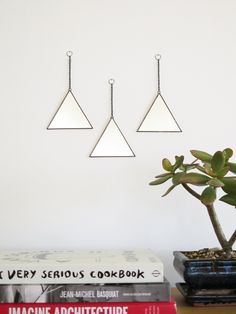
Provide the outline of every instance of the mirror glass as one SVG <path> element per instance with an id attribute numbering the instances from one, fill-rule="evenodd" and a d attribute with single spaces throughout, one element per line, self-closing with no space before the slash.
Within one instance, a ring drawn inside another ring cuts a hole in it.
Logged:
<path id="1" fill-rule="evenodd" d="M 137 131 L 140 132 L 182 132 L 178 124 L 169 108 L 160 94 L 158 94 L 154 100 L 151 106 L 143 120 Z"/>
<path id="2" fill-rule="evenodd" d="M 48 126 L 47 129 L 90 129 L 93 127 L 92 126 L 79 105 L 79 104 L 76 99 L 72 92 L 69 90 L 63 100 L 57 111 Z"/>
<path id="3" fill-rule="evenodd" d="M 115 118 L 111 118 L 108 123 L 99 139 L 92 152 L 89 157 L 133 157 L 135 156 L 133 152 L 125 138 L 114 119 Z"/>

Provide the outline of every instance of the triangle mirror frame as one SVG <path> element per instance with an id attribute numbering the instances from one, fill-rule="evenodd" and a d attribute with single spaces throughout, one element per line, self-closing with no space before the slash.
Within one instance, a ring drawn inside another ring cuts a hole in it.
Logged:
<path id="1" fill-rule="evenodd" d="M 76 129 L 91 129 L 93 128 L 87 117 L 82 109 L 72 91 L 71 84 L 71 58 L 73 54 L 72 51 L 69 51 L 66 53 L 69 59 L 69 83 L 68 90 L 66 94 L 54 115 L 49 124 L 47 128 L 49 130 L 55 130 Z"/>
<path id="2" fill-rule="evenodd" d="M 114 118 L 113 111 L 113 89 L 114 79 L 110 79 L 108 82 L 111 86 L 111 116 L 107 124 L 98 140 L 95 145 L 89 157 L 94 158 L 119 157 L 135 157 L 135 155 L 121 130 L 116 122 Z"/>
<path id="3" fill-rule="evenodd" d="M 158 83 L 157 94 L 154 99 L 146 114 L 140 124 L 137 130 L 137 132 L 149 132 L 170 133 L 178 133 L 182 132 L 182 130 L 179 125 L 170 109 L 161 94 L 160 87 L 160 63 L 161 55 L 156 53 L 155 58 L 157 61 L 157 69 Z M 154 126 L 152 125 L 148 126 L 148 121 L 152 121 L 152 124 L 157 124 Z M 158 101 L 160 102 L 159 107 L 158 105 Z M 154 112 L 156 116 L 154 116 L 153 112 Z M 158 109 L 159 111 L 161 113 L 158 113 Z M 159 124 L 158 122 L 157 118 L 158 120 L 159 118 Z M 166 125 L 169 124 L 169 126 Z M 165 117 L 165 122 L 164 120 Z"/>

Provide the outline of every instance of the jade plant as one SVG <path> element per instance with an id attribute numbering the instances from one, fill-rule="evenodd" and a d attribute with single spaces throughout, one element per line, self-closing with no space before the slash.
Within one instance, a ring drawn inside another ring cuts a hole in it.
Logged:
<path id="1" fill-rule="evenodd" d="M 233 245 L 236 240 L 236 229 L 229 239 L 226 238 L 216 212 L 215 207 L 215 203 L 223 202 L 231 206 L 236 207 L 236 163 L 231 162 L 230 159 L 233 155 L 233 151 L 231 148 L 227 148 L 222 151 L 217 151 L 212 155 L 206 152 L 195 150 L 190 151 L 194 159 L 192 163 L 184 163 L 184 156 L 175 156 L 175 161 L 173 164 L 166 158 L 162 160 L 162 166 L 166 172 L 156 176 L 154 181 L 150 182 L 150 185 L 159 185 L 169 181 L 172 183 L 163 196 L 165 196 L 178 186 L 181 186 L 194 197 L 200 201 L 206 208 L 216 236 L 222 249 L 223 255 L 228 259 L 232 257 L 233 251 Z M 199 188 L 194 188 L 194 186 L 201 187 L 199 193 Z"/>

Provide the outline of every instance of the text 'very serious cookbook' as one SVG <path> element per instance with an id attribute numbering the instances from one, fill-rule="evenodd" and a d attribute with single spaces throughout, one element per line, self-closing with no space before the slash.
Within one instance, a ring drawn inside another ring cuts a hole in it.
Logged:
<path id="1" fill-rule="evenodd" d="M 163 282 L 164 278 L 163 271 L 163 264 L 155 252 L 148 250 L 98 250 L 94 251 L 90 250 L 52 251 L 9 251 L 0 251 L 0 284 L 62 284 L 73 283 L 77 284 L 81 283 L 85 284 L 102 283 L 126 283 Z"/>

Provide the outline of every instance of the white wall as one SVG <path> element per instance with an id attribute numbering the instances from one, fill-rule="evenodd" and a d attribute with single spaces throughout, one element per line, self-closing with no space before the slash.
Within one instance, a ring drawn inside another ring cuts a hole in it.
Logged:
<path id="1" fill-rule="evenodd" d="M 147 184 L 161 171 L 161 161 L 164 156 L 172 159 L 177 154 L 185 154 L 190 158 L 189 150 L 193 148 L 212 152 L 229 146 L 236 150 L 235 135 L 236 98 L 235 91 L 236 63 L 236 2 L 232 0 L 118 0 L 39 0 L 0 0 L 0 7 L 0 129 L 1 152 L 0 157 L 0 197 L 1 219 L 0 235 L 2 248 L 50 248 L 59 249 L 82 248 L 129 248 L 148 247 L 158 251 L 165 264 L 166 275 L 173 283 L 180 280 L 172 266 L 172 251 L 180 249 L 196 249 L 218 245 L 204 207 L 180 189 L 165 198 L 160 198 L 166 187 L 151 187 Z M 69 50 L 73 50 L 73 90 L 93 126 L 93 130 L 47 131 L 46 127 L 67 91 L 67 71 L 68 59 L 65 54 Z M 115 78 L 115 117 L 137 157 L 133 158 L 88 158 L 110 115 L 108 78 Z M 156 63 L 154 57 L 155 53 L 161 53 L 162 94 L 183 130 L 182 134 L 136 133 L 137 128 L 156 93 Z M 235 210 L 221 205 L 219 212 L 227 237 L 235 229 Z"/>

